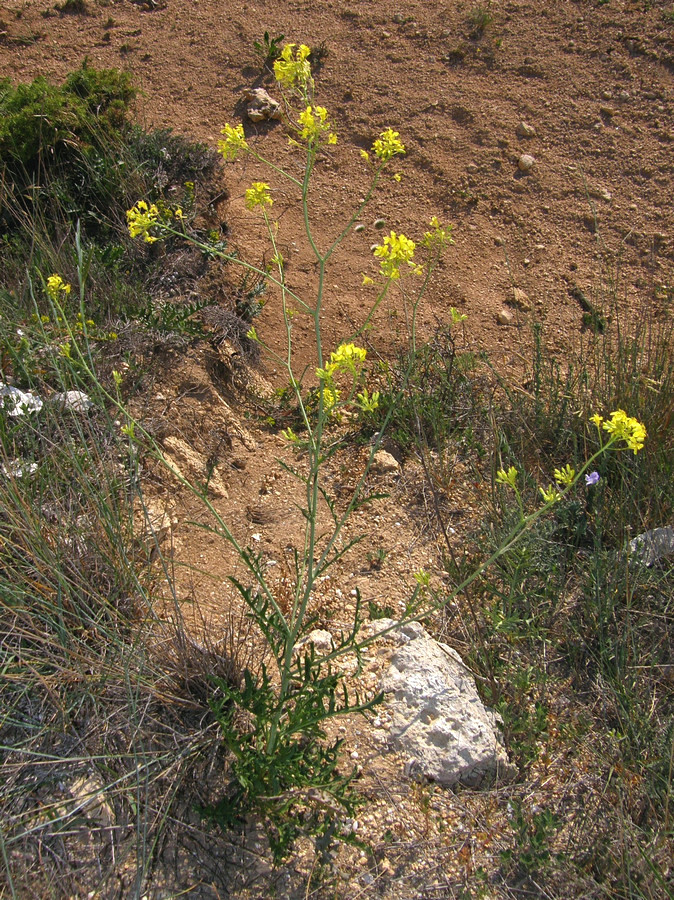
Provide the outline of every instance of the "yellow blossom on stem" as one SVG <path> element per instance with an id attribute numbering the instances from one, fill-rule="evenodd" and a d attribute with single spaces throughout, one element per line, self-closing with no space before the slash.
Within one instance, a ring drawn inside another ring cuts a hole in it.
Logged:
<path id="1" fill-rule="evenodd" d="M 329 130 L 333 127 L 327 120 L 328 112 L 324 107 L 318 106 L 313 107 L 308 106 L 299 114 L 299 122 L 303 126 L 299 133 L 300 138 L 312 144 L 320 141 L 323 136 L 327 135 L 327 144 L 337 144 L 337 136 Z"/>
<path id="2" fill-rule="evenodd" d="M 295 53 L 295 44 L 291 43 L 284 46 L 280 58 L 274 62 L 274 74 L 277 81 L 284 87 L 288 89 L 298 89 L 302 94 L 306 92 L 307 86 L 311 80 L 311 68 L 308 59 L 311 51 L 308 46 L 301 44 Z"/>
<path id="3" fill-rule="evenodd" d="M 379 138 L 373 144 L 372 150 L 377 157 L 383 162 L 387 162 L 393 155 L 405 153 L 405 147 L 399 139 L 399 133 L 389 128 L 385 131 L 381 133 Z"/>
<path id="4" fill-rule="evenodd" d="M 569 486 L 573 483 L 575 476 L 575 469 L 568 464 L 561 469 L 554 469 L 554 478 L 557 483 L 561 485 Z"/>
<path id="5" fill-rule="evenodd" d="M 597 428 L 600 428 L 604 420 L 602 416 L 598 414 L 595 414 L 590 417 L 589 421 L 596 425 Z"/>
<path id="6" fill-rule="evenodd" d="M 402 234 L 398 235 L 392 230 L 389 236 L 384 237 L 384 243 L 374 250 L 374 255 L 381 259 L 380 271 L 384 277 L 395 280 L 400 278 L 400 266 L 405 263 L 416 269 L 413 259 L 415 248 L 415 243 Z"/>
<path id="7" fill-rule="evenodd" d="M 379 402 L 380 392 L 374 391 L 370 396 L 366 388 L 364 388 L 362 392 L 357 394 L 356 401 L 357 406 L 364 412 L 373 412 L 378 408 Z"/>
<path id="8" fill-rule="evenodd" d="M 220 133 L 224 136 L 224 140 L 219 140 L 217 146 L 218 152 L 222 155 L 225 160 L 233 160 L 238 156 L 239 152 L 248 150 L 248 145 L 245 139 L 244 130 L 241 124 L 233 127 L 228 124 L 226 124 Z"/>
<path id="9" fill-rule="evenodd" d="M 339 399 L 340 395 L 339 390 L 325 386 L 323 389 L 323 399 L 324 409 L 328 412 L 333 411 Z"/>
<path id="10" fill-rule="evenodd" d="M 435 215 L 430 222 L 431 230 L 424 233 L 423 244 L 429 249 L 435 249 L 439 250 L 454 243 L 452 236 L 452 225 L 443 226 Z"/>
<path id="11" fill-rule="evenodd" d="M 338 371 L 346 371 L 355 377 L 366 359 L 367 351 L 363 348 L 358 347 L 352 343 L 347 343 L 339 346 L 336 351 L 331 353 L 330 360 L 324 367 L 316 369 L 316 375 L 320 380 L 329 382 Z"/>
<path id="12" fill-rule="evenodd" d="M 347 343 L 339 346 L 337 350 L 331 354 L 331 363 L 341 369 L 345 369 L 354 372 L 356 368 L 362 366 L 366 358 L 367 352 L 364 348 L 358 347 L 352 343 Z"/>
<path id="13" fill-rule="evenodd" d="M 562 498 L 560 493 L 553 486 L 549 486 L 547 490 L 541 487 L 539 489 L 545 503 L 554 503 L 560 501 Z"/>
<path id="14" fill-rule="evenodd" d="M 126 214 L 130 237 L 135 238 L 142 235 L 145 241 L 149 243 L 155 242 L 158 238 L 150 234 L 150 228 L 158 224 L 160 213 L 158 208 L 155 204 L 149 205 L 143 200 L 139 200 Z"/>
<path id="15" fill-rule="evenodd" d="M 60 275 L 54 274 L 47 278 L 46 285 L 46 292 L 52 301 L 58 301 L 62 294 L 63 295 L 68 296 L 71 291 L 71 285 L 64 282 Z"/>
<path id="16" fill-rule="evenodd" d="M 511 488 L 515 489 L 518 476 L 517 469 L 512 465 L 508 470 L 500 469 L 496 474 L 496 483 L 511 487 Z"/>
<path id="17" fill-rule="evenodd" d="M 245 191 L 245 204 L 248 209 L 252 210 L 257 206 L 263 207 L 267 205 L 271 206 L 273 203 L 273 199 L 270 194 L 270 186 L 264 182 L 254 182 L 250 188 Z"/>
<path id="18" fill-rule="evenodd" d="M 606 431 L 614 438 L 625 441 L 629 449 L 633 450 L 634 454 L 643 448 L 645 440 L 647 435 L 645 427 L 636 419 L 627 415 L 624 410 L 620 409 L 611 413 L 611 419 L 603 423 L 602 427 Z"/>

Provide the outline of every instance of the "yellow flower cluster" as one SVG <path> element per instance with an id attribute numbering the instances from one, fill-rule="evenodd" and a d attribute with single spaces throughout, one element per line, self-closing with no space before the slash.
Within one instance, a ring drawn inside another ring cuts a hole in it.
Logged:
<path id="1" fill-rule="evenodd" d="M 400 278 L 400 268 L 405 262 L 419 273 L 420 269 L 413 262 L 415 243 L 403 234 L 398 235 L 392 230 L 389 236 L 384 237 L 384 243 L 374 250 L 374 255 L 381 260 L 380 272 L 384 277 L 395 280 Z"/>
<path id="2" fill-rule="evenodd" d="M 437 217 L 433 216 L 430 222 L 431 230 L 425 232 L 423 239 L 424 246 L 431 250 L 440 250 L 449 245 L 454 243 L 452 236 L 452 225 L 442 226 Z"/>
<path id="3" fill-rule="evenodd" d="M 508 470 L 500 469 L 496 474 L 496 483 L 516 489 L 516 484 L 518 476 L 517 469 L 512 465 Z"/>
<path id="4" fill-rule="evenodd" d="M 126 214 L 130 236 L 133 238 L 143 235 L 145 241 L 149 243 L 155 242 L 157 238 L 149 233 L 149 230 L 158 223 L 160 213 L 158 208 L 155 204 L 149 205 L 143 200 L 139 200 L 132 209 L 128 210 Z"/>
<path id="5" fill-rule="evenodd" d="M 52 301 L 57 302 L 62 295 L 68 296 L 71 291 L 71 285 L 64 282 L 62 278 L 58 274 L 54 274 L 47 278 L 46 285 L 46 293 Z"/>
<path id="6" fill-rule="evenodd" d="M 554 469 L 554 479 L 559 485 L 569 486 L 573 484 L 576 473 L 574 468 L 567 464 L 561 469 Z"/>
<path id="7" fill-rule="evenodd" d="M 557 489 L 551 486 L 546 490 L 541 487 L 539 489 L 545 503 L 553 503 L 558 502 L 563 498 Z"/>
<path id="8" fill-rule="evenodd" d="M 376 390 L 370 395 L 366 387 L 362 392 L 357 394 L 356 404 L 362 412 L 373 412 L 378 408 L 380 393 Z"/>
<path id="9" fill-rule="evenodd" d="M 225 160 L 232 160 L 236 158 L 240 152 L 248 150 L 248 145 L 245 139 L 243 126 L 240 124 L 234 127 L 226 124 L 221 132 L 225 140 L 218 140 L 218 152 L 222 155 Z"/>
<path id="10" fill-rule="evenodd" d="M 337 144 L 337 135 L 330 131 L 332 126 L 327 120 L 328 113 L 324 107 L 318 106 L 313 107 L 307 106 L 305 110 L 299 115 L 299 122 L 303 126 L 299 133 L 300 138 L 310 143 L 316 143 L 327 133 L 327 144 Z"/>
<path id="11" fill-rule="evenodd" d="M 352 343 L 347 343 L 339 346 L 337 350 L 331 353 L 330 361 L 322 368 L 316 369 L 316 374 L 319 379 L 324 381 L 328 381 L 334 377 L 339 371 L 346 371 L 353 375 L 357 375 L 366 358 L 367 352 L 364 348 L 358 347 Z"/>
<path id="12" fill-rule="evenodd" d="M 324 386 L 323 393 L 323 401 L 326 412 L 330 412 L 333 410 L 340 398 L 340 394 L 339 390 L 333 387 Z"/>
<path id="13" fill-rule="evenodd" d="M 405 147 L 399 139 L 399 133 L 389 128 L 380 134 L 380 136 L 373 144 L 372 150 L 377 157 L 384 162 L 388 161 L 393 155 L 405 153 Z"/>
<path id="14" fill-rule="evenodd" d="M 598 429 L 603 428 L 614 439 L 623 440 L 635 454 L 643 448 L 647 433 L 645 427 L 636 419 L 627 415 L 624 410 L 620 409 L 611 413 L 611 418 L 605 422 L 603 417 L 597 414 L 590 417 L 590 421 L 594 423 Z"/>
<path id="15" fill-rule="evenodd" d="M 273 203 L 273 199 L 270 194 L 270 187 L 267 183 L 261 182 L 254 182 L 250 188 L 245 191 L 245 204 L 247 208 L 251 210 L 258 206 L 264 207 L 267 205 L 271 206 Z"/>
<path id="16" fill-rule="evenodd" d="M 289 89 L 297 89 L 304 93 L 311 78 L 311 68 L 308 59 L 311 52 L 310 48 L 302 43 L 294 53 L 295 43 L 289 43 L 282 49 L 281 58 L 274 62 L 274 73 L 277 81 L 283 86 Z"/>
<path id="17" fill-rule="evenodd" d="M 324 409 L 329 413 L 333 412 L 339 400 L 341 395 L 334 381 L 336 375 L 341 372 L 350 375 L 354 381 L 359 378 L 367 354 L 366 350 L 351 343 L 347 343 L 339 346 L 330 356 L 330 360 L 324 367 L 316 369 L 316 375 L 322 384 Z M 378 406 L 379 392 L 375 391 L 370 395 L 365 387 L 362 392 L 356 395 L 355 405 L 365 412 L 374 411 Z"/>

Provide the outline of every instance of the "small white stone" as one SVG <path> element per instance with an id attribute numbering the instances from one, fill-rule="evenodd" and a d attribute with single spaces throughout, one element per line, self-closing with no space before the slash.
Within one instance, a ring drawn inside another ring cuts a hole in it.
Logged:
<path id="1" fill-rule="evenodd" d="M 525 173 L 531 172 L 536 162 L 534 157 L 529 154 L 522 154 L 519 158 L 518 162 L 518 166 L 519 170 Z"/>

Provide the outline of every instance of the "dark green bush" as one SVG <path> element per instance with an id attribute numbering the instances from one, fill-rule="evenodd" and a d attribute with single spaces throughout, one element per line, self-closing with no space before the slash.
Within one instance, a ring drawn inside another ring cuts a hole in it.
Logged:
<path id="1" fill-rule="evenodd" d="M 0 82 L 0 157 L 9 177 L 17 179 L 34 176 L 43 168 L 48 168 L 57 162 L 76 157 L 87 148 L 96 147 L 100 150 L 105 140 L 117 135 L 126 124 L 129 107 L 136 94 L 129 74 L 114 70 L 97 70 L 88 66 L 86 60 L 82 67 L 68 77 L 62 86 L 51 85 L 44 77 L 39 77 L 29 84 L 12 85 L 8 78 Z"/>

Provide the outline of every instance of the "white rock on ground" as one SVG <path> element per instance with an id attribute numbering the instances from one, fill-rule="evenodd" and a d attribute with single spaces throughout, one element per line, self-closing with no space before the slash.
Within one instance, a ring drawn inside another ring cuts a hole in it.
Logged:
<path id="1" fill-rule="evenodd" d="M 461 783 L 470 786 L 478 786 L 485 781 L 513 778 L 517 770 L 509 762 L 501 740 L 494 713 L 486 709 L 479 698 L 473 677 L 456 652 L 449 647 L 434 640 L 419 623 L 412 623 L 399 629 L 397 641 L 405 641 L 393 653 L 390 666 L 383 676 L 380 687 L 388 695 L 386 706 L 392 719 L 390 733 L 395 745 L 411 758 L 406 768 L 412 774 L 420 774 L 445 786 Z M 386 620 L 382 620 L 379 627 L 386 627 Z"/>
<path id="2" fill-rule="evenodd" d="M 651 567 L 657 562 L 666 557 L 674 554 L 674 528 L 666 526 L 640 534 L 629 542 L 630 561 Z"/>
<path id="3" fill-rule="evenodd" d="M 86 412 L 95 406 L 89 397 L 84 391 L 72 390 L 70 391 L 54 394 L 52 398 L 53 403 L 71 411 L 81 413 Z"/>
<path id="4" fill-rule="evenodd" d="M 39 397 L 29 392 L 24 392 L 10 385 L 0 382 L 0 407 L 2 405 L 9 415 L 14 417 L 23 415 L 32 412 L 38 412 L 42 409 L 43 403 Z"/>
<path id="5" fill-rule="evenodd" d="M 309 645 L 313 644 L 316 654 L 324 654 L 332 652 L 335 647 L 334 641 L 330 632 L 322 629 L 315 629 L 298 641 L 295 647 L 295 651 L 306 649 Z"/>

